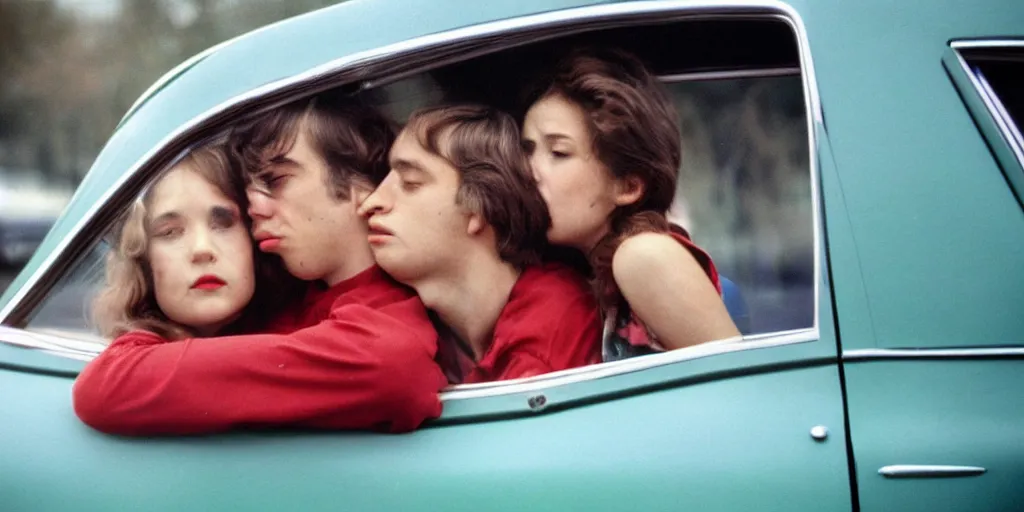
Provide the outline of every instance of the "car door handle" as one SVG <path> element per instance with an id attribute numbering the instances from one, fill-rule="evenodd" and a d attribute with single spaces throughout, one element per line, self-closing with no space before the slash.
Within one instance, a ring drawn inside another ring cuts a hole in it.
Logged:
<path id="1" fill-rule="evenodd" d="M 985 473 L 986 469 L 982 467 L 972 466 L 942 465 L 889 465 L 879 469 L 878 473 L 887 478 L 943 478 L 973 476 L 977 476 Z"/>

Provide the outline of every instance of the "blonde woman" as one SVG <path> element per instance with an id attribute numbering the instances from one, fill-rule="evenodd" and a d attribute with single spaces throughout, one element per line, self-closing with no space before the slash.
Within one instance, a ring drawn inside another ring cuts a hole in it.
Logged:
<path id="1" fill-rule="evenodd" d="M 216 145 L 193 151 L 150 188 L 129 212 L 118 241 L 108 260 L 107 284 L 94 303 L 94 318 L 102 334 L 114 340 L 113 345 L 149 340 L 159 342 L 195 337 L 205 337 L 240 331 L 245 321 L 243 313 L 256 293 L 255 262 L 257 255 L 249 233 L 243 182 L 226 151 Z"/>

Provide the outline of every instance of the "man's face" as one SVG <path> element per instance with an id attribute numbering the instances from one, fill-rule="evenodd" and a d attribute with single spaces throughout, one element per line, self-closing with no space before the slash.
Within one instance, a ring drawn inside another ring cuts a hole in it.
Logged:
<path id="1" fill-rule="evenodd" d="M 253 236 L 262 251 L 279 255 L 290 273 L 303 280 L 324 280 L 330 287 L 349 277 L 345 262 L 360 243 L 365 248 L 366 238 L 365 222 L 358 216 L 355 201 L 338 199 L 327 183 L 329 168 L 311 144 L 303 122 L 299 127 L 295 142 L 288 152 L 271 160 L 266 170 L 254 177 L 253 182 L 247 189 Z"/>
<path id="2" fill-rule="evenodd" d="M 368 239 L 376 261 L 383 269 L 399 281 L 411 283 L 459 269 L 467 253 L 465 249 L 472 232 L 472 215 L 455 202 L 460 183 L 458 171 L 444 159 L 425 150 L 413 134 L 403 130 L 390 150 L 390 171 L 383 182 L 362 204 L 360 210 L 368 219 L 369 227 Z"/>

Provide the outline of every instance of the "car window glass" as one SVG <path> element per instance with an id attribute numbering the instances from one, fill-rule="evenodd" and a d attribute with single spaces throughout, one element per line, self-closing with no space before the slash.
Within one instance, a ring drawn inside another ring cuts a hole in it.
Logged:
<path id="1" fill-rule="evenodd" d="M 105 264 L 110 245 L 105 238 L 96 242 L 74 265 L 61 281 L 53 287 L 29 320 L 27 327 L 32 330 L 43 332 L 89 338 L 99 335 L 90 318 L 90 302 L 103 286 L 105 281 Z"/>

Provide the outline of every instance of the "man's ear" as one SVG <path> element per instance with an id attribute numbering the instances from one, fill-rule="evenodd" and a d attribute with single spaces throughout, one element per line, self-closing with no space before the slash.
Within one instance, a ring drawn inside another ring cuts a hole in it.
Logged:
<path id="1" fill-rule="evenodd" d="M 638 177 L 634 175 L 630 175 L 616 180 L 615 185 L 615 194 L 614 201 L 617 206 L 625 206 L 633 204 L 640 200 L 643 196 L 645 192 L 645 183 Z"/>
<path id="2" fill-rule="evenodd" d="M 467 223 L 467 234 L 471 236 L 475 236 L 481 233 L 487 226 L 487 224 L 482 215 L 474 212 L 469 212 L 467 215 L 468 222 Z"/>

